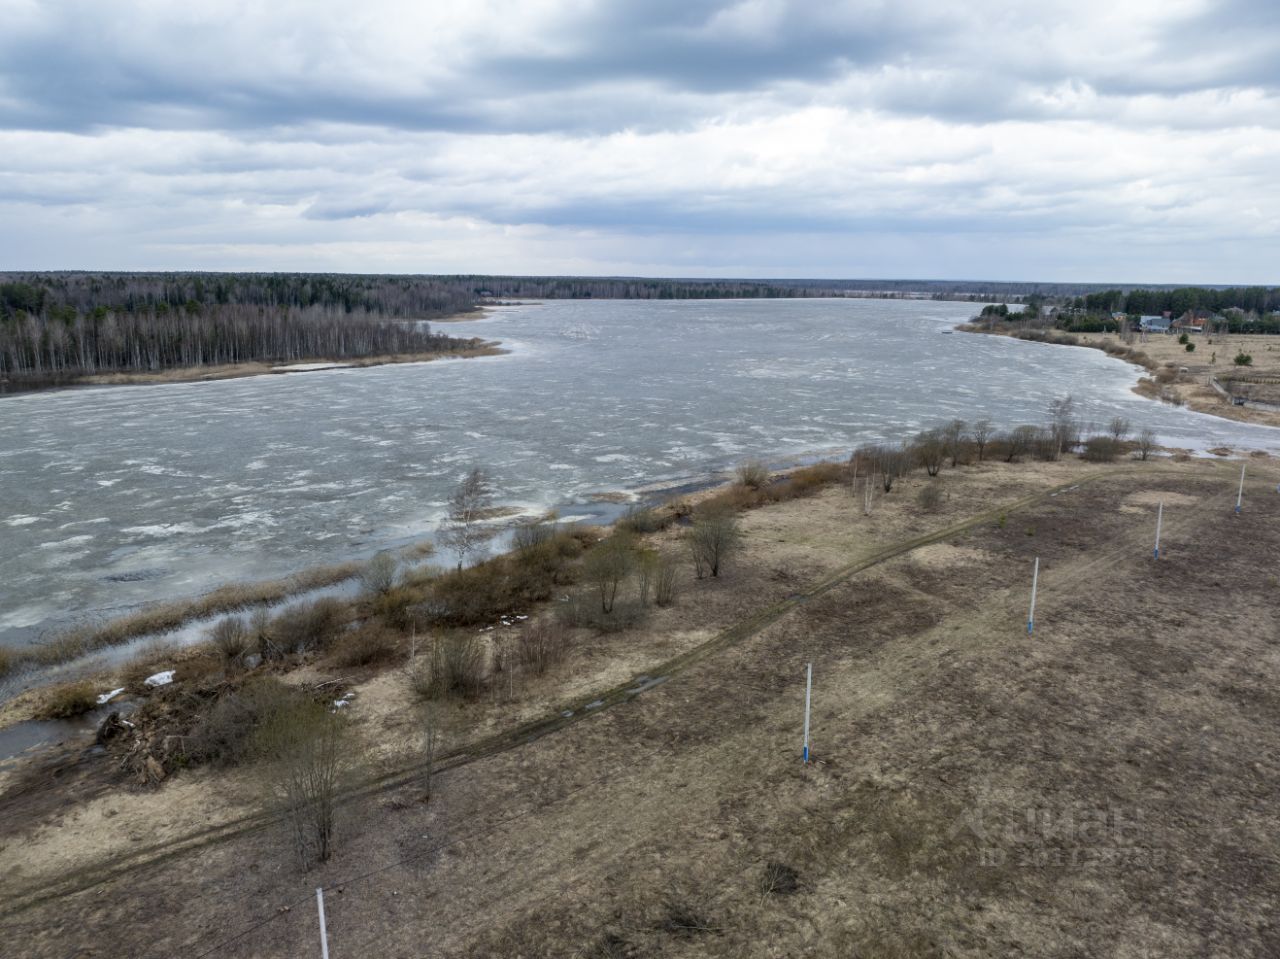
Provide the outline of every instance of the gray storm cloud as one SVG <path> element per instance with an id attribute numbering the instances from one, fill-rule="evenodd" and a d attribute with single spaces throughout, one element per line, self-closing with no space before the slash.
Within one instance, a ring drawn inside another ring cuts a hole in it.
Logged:
<path id="1" fill-rule="evenodd" d="M 1280 192 L 1270 168 L 1280 140 L 1280 7 L 1246 0 L 979 2 L 594 2 L 347 3 L 284 0 L 275 4 L 7 0 L 0 46 L 0 256 L 13 268 L 182 268 L 1017 277 L 1265 283 L 1280 216 Z"/>

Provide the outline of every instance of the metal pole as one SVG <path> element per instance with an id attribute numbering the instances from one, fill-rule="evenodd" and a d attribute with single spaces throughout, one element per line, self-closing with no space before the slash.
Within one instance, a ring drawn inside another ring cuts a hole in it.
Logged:
<path id="1" fill-rule="evenodd" d="M 316 892 L 318 909 L 320 934 L 322 950 L 322 959 L 329 959 L 329 953 L 327 939 L 327 933 L 324 907 L 323 890 L 321 887 L 317 887 Z"/>
<path id="2" fill-rule="evenodd" d="M 1241 474 L 1238 495 L 1237 503 L 1234 511 L 1238 514 L 1241 512 L 1242 504 L 1242 499 L 1245 476 L 1246 463 L 1242 463 Z"/>
<path id="3" fill-rule="evenodd" d="M 1036 598 L 1038 582 L 1038 575 L 1039 559 L 1036 557 L 1034 566 L 1030 608 L 1028 616 L 1027 631 L 1029 635 L 1033 632 L 1034 624 Z"/>
<path id="4" fill-rule="evenodd" d="M 1162 522 L 1163 503 L 1162 500 L 1159 504 L 1157 521 L 1157 525 L 1155 541 L 1154 558 L 1158 560 L 1160 552 L 1160 541 Z"/>
<path id="5" fill-rule="evenodd" d="M 810 662 L 807 666 L 806 696 L 805 698 L 803 762 L 807 764 L 809 760 L 810 750 L 810 716 L 811 700 L 812 678 L 812 663 Z"/>

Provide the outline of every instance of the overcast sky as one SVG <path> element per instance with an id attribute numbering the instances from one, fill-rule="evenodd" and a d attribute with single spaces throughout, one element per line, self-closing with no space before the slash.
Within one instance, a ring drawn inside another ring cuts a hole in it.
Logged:
<path id="1" fill-rule="evenodd" d="M 587 0 L 0 0 L 0 269 L 201 269 L 1029 279 L 1280 284 L 1280 3 L 1275 0 L 647 0 L 625 3 Z"/>

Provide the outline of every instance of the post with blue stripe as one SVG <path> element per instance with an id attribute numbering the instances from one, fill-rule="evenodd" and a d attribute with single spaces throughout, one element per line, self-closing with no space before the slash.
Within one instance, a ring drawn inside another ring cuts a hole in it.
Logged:
<path id="1" fill-rule="evenodd" d="M 1235 509 L 1235 514 L 1240 514 L 1242 507 L 1242 499 L 1245 476 L 1246 463 L 1242 463 L 1241 474 L 1237 502 Z"/>
<path id="2" fill-rule="evenodd" d="M 1160 541 L 1162 522 L 1163 502 L 1161 501 L 1158 506 L 1157 524 L 1155 538 L 1154 558 L 1158 560 L 1160 553 Z"/>
<path id="3" fill-rule="evenodd" d="M 803 763 L 808 764 L 810 756 L 810 716 L 812 681 L 812 662 L 807 664 L 807 673 L 804 720 L 803 747 Z"/>
<path id="4" fill-rule="evenodd" d="M 1036 556 L 1033 573 L 1033 581 L 1031 593 L 1031 598 L 1027 624 L 1027 632 L 1029 635 L 1033 633 L 1034 625 L 1036 597 L 1038 584 L 1038 574 L 1039 560 Z"/>

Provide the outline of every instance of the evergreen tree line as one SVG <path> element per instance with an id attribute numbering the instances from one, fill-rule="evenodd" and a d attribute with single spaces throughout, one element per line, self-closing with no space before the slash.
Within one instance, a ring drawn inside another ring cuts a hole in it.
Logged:
<path id="1" fill-rule="evenodd" d="M 1127 292 L 1117 289 L 1095 292 L 1076 298 L 1070 305 L 1091 312 L 1121 312 L 1139 315 L 1157 315 L 1167 311 L 1178 317 L 1190 310 L 1204 309 L 1217 313 L 1233 308 L 1260 315 L 1280 310 L 1280 288 L 1249 287 L 1239 288 L 1220 288 L 1183 287 L 1174 289 L 1134 289 Z"/>

